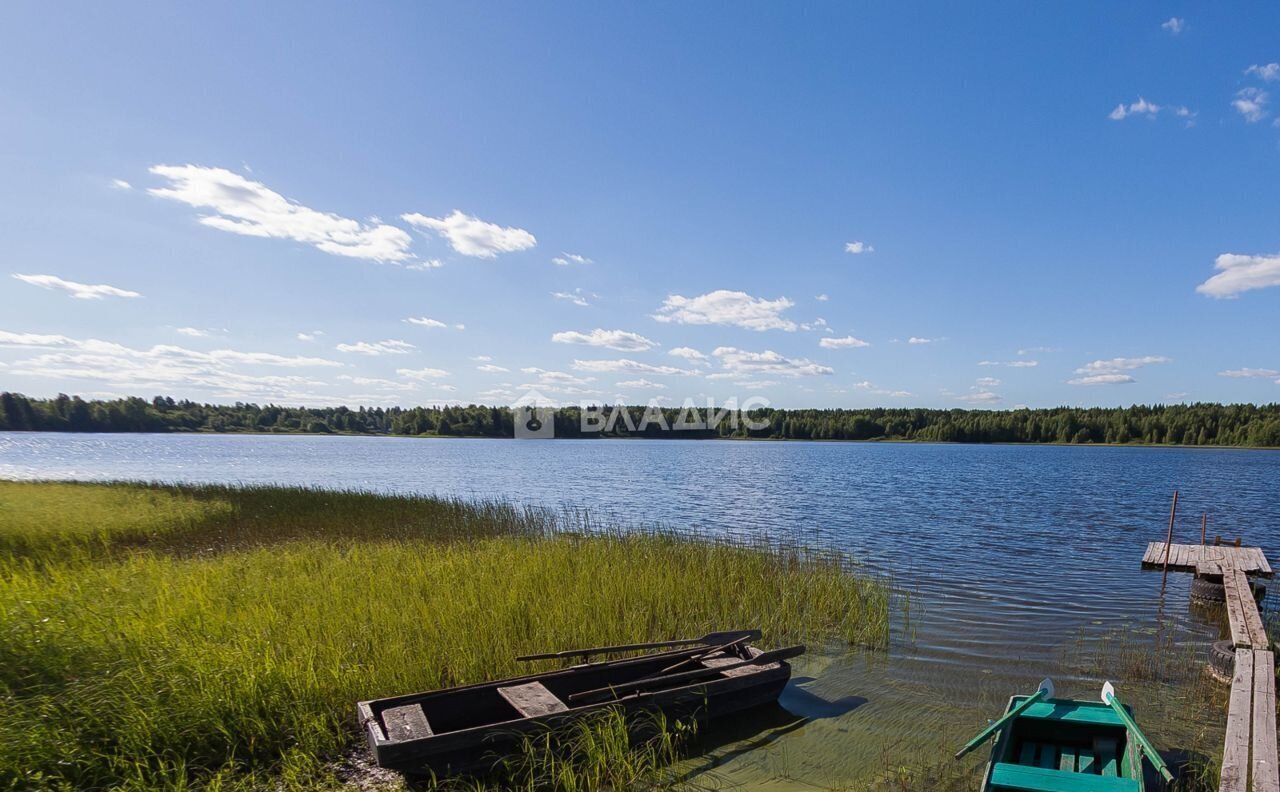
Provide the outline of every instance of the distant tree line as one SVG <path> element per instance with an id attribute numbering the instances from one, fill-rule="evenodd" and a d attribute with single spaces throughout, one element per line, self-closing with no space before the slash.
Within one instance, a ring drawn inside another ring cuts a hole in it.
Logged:
<path id="1" fill-rule="evenodd" d="M 582 432 L 580 407 L 557 409 L 554 424 L 556 437 L 620 436 L 832 440 L 908 440 L 969 443 L 1159 444 L 1164 445 L 1280 447 L 1280 405 L 1198 403 L 1187 405 L 1136 405 L 1125 408 L 1058 408 L 1005 410 L 875 409 L 756 409 L 747 414 L 722 413 L 714 424 L 705 408 L 696 415 L 681 415 L 681 408 L 626 407 L 607 424 L 607 431 Z M 334 433 L 415 436 L 513 437 L 515 415 L 511 408 L 479 405 L 400 408 L 301 408 L 253 404 L 213 405 L 165 397 L 86 401 L 72 395 L 40 400 L 9 392 L 0 393 L 0 431 L 122 432 L 199 432 Z"/>

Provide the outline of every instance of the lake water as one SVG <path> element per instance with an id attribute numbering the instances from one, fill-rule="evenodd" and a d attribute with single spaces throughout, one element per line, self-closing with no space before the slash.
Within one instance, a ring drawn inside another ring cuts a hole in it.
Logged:
<path id="1" fill-rule="evenodd" d="M 1171 492 L 1181 490 L 1176 540 L 1199 541 L 1201 512 L 1209 514 L 1209 535 L 1238 536 L 1280 561 L 1280 452 L 1213 449 L 614 440 L 529 441 L 302 436 L 0 434 L 0 478 L 113 479 L 233 483 L 275 483 L 505 499 L 588 511 L 627 524 L 662 524 L 686 532 L 747 537 L 797 537 L 807 544 L 839 547 L 875 571 L 890 575 L 909 598 L 910 608 L 897 607 L 890 652 L 848 657 L 817 653 L 796 665 L 797 681 L 782 700 L 789 712 L 769 715 L 718 750 L 713 776 L 727 783 L 785 787 L 866 783 L 872 768 L 947 755 L 1001 709 L 1008 694 L 1033 690 L 1038 679 L 1051 674 L 1065 695 L 1093 698 L 1100 683 L 1080 657 L 1125 635 L 1139 646 L 1161 639 L 1198 650 L 1217 637 L 1218 625 L 1187 605 L 1188 575 L 1173 574 L 1162 597 L 1159 572 L 1142 572 L 1139 563 L 1147 541 L 1165 538 Z M 1192 692 L 1188 680 L 1114 679 L 1158 744 L 1185 748 L 1204 728 L 1204 712 L 1180 706 Z"/>

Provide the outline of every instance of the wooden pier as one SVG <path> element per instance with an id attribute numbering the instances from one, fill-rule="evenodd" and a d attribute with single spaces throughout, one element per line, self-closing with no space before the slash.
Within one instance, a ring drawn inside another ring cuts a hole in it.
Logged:
<path id="1" fill-rule="evenodd" d="M 1280 762 L 1277 758 L 1275 661 L 1248 577 L 1252 574 L 1270 578 L 1274 574 L 1261 548 L 1224 545 L 1199 545 L 1151 542 L 1142 560 L 1143 567 L 1193 572 L 1199 577 L 1222 578 L 1232 642 L 1235 649 L 1235 668 L 1230 693 L 1221 777 L 1220 792 L 1280 792 Z"/>

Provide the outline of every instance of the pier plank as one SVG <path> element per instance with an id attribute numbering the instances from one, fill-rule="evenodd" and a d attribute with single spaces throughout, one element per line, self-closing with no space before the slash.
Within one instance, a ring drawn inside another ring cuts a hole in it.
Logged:
<path id="1" fill-rule="evenodd" d="M 1245 649 L 1237 649 L 1235 656 L 1235 669 L 1231 688 L 1221 771 L 1220 792 L 1246 792 L 1248 783 L 1253 677 L 1253 651 Z"/>
<path id="2" fill-rule="evenodd" d="M 1253 655 L 1254 673 L 1253 685 L 1252 742 L 1252 792 L 1280 792 L 1280 764 L 1277 759 L 1276 710 L 1274 655 L 1269 651 L 1254 651 Z"/>
<path id="3" fill-rule="evenodd" d="M 1237 647 L 1245 646 L 1256 649 L 1265 649 L 1268 645 L 1268 640 L 1247 576 L 1238 569 L 1224 570 L 1224 586 L 1233 641 Z"/>

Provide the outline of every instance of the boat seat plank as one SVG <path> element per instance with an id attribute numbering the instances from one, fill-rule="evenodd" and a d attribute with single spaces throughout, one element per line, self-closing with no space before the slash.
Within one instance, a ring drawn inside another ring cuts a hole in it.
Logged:
<path id="1" fill-rule="evenodd" d="M 498 688 L 498 693 L 523 716 L 531 718 L 569 711 L 568 707 L 540 682 L 535 681 L 525 684 Z"/>
<path id="2" fill-rule="evenodd" d="M 1049 701 L 1033 704 L 1020 717 L 1050 720 L 1055 720 L 1094 725 L 1100 725 L 1124 728 L 1124 724 L 1110 707 L 1100 704 Z"/>
<path id="3" fill-rule="evenodd" d="M 1093 750 L 1100 768 L 1100 776 L 1113 777 L 1118 777 L 1117 741 L 1113 739 L 1101 738 L 1095 738 L 1093 744 Z"/>
<path id="4" fill-rule="evenodd" d="M 1088 748 L 1081 748 L 1078 752 L 1078 765 L 1077 772 L 1084 774 L 1097 774 L 1097 769 L 1093 751 Z"/>
<path id="5" fill-rule="evenodd" d="M 745 676 L 780 667 L 777 663 L 759 665 L 741 666 L 734 668 L 729 668 L 721 672 L 726 677 L 734 677 Z M 727 656 L 704 659 L 699 662 L 707 668 L 714 668 L 739 664 L 743 662 L 741 658 Z"/>
<path id="6" fill-rule="evenodd" d="M 1031 792 L 1140 792 L 1139 783 L 1133 779 L 1099 776 L 1005 763 L 999 763 L 994 766 L 991 778 L 992 788 L 1004 792 L 1022 791 Z"/>
<path id="7" fill-rule="evenodd" d="M 1058 765 L 1059 770 L 1067 772 L 1075 772 L 1076 768 L 1076 748 L 1069 746 L 1064 746 L 1061 750 Z"/>
<path id="8" fill-rule="evenodd" d="M 387 740 L 398 742 L 420 739 L 431 737 L 433 734 L 421 705 L 416 703 L 387 709 L 382 712 L 382 719 Z"/>
<path id="9" fill-rule="evenodd" d="M 1252 692 L 1253 686 L 1253 652 L 1246 649 L 1237 649 L 1235 655 L 1235 670 L 1230 692 L 1226 731 L 1220 777 L 1220 792 L 1245 792 L 1248 783 Z"/>

